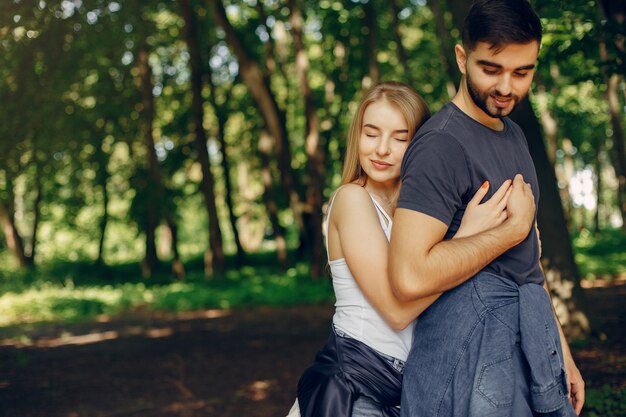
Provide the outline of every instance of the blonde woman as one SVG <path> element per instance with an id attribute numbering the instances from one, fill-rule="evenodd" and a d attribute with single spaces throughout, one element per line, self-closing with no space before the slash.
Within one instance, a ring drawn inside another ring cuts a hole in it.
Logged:
<path id="1" fill-rule="evenodd" d="M 411 345 L 415 320 L 439 295 L 410 303 L 399 302 L 394 296 L 387 278 L 388 243 L 400 186 L 400 170 L 404 154 L 413 135 L 430 114 L 422 97 L 412 87 L 396 82 L 382 82 L 364 94 L 350 128 L 341 185 L 331 198 L 325 221 L 327 251 L 336 299 L 332 330 L 329 340 L 316 357 L 314 364 L 305 371 L 298 384 L 297 400 L 288 416 L 319 417 L 397 416 L 399 410 L 402 369 Z M 487 203 L 479 204 L 490 186 L 487 182 L 477 191 L 468 207 L 456 237 L 471 235 L 498 225 L 507 218 L 505 209 L 510 182 L 506 181 Z"/>

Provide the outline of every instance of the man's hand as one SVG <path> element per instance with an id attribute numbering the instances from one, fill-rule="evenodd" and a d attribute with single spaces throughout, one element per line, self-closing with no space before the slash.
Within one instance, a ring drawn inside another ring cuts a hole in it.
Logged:
<path id="1" fill-rule="evenodd" d="M 585 399 L 585 384 L 581 374 L 574 362 L 573 358 L 569 355 L 565 359 L 565 369 L 568 381 L 569 395 L 569 399 L 577 415 L 580 415 Z"/>
<path id="2" fill-rule="evenodd" d="M 536 208 L 534 198 L 530 184 L 524 182 L 522 174 L 517 174 L 513 180 L 511 193 L 509 195 L 506 209 L 507 213 L 507 218 L 506 222 L 512 228 L 511 233 L 519 238 L 519 243 L 527 237 L 534 222 L 535 212 Z"/>

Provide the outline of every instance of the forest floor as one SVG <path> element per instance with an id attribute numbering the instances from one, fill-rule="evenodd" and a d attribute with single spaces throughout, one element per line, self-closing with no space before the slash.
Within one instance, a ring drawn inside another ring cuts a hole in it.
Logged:
<path id="1" fill-rule="evenodd" d="M 148 313 L 139 311 L 125 317 L 112 320 L 102 317 L 97 322 L 59 326 L 53 325 L 39 326 L 27 332 L 27 336 L 16 337 L 0 329 L 0 417 L 166 417 L 196 417 L 205 416 L 228 417 L 279 417 L 285 415 L 293 402 L 298 378 L 327 337 L 332 313 L 331 304 L 283 308 L 256 308 L 227 311 L 213 310 L 181 314 Z M 573 350 L 588 387 L 599 388 L 606 383 L 613 388 L 626 388 L 626 283 L 622 282 L 611 286 L 585 289 L 591 303 L 597 306 L 608 338 L 604 341 L 594 340 Z"/>

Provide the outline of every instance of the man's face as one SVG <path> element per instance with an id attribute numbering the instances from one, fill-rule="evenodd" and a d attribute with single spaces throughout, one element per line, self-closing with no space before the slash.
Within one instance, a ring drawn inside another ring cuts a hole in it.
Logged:
<path id="1" fill-rule="evenodd" d="M 466 84 L 469 94 L 476 106 L 491 118 L 499 118 L 509 115 L 517 104 L 521 100 L 527 95 L 532 82 L 539 50 L 538 42 L 533 42 L 526 44 L 510 44 L 496 52 L 489 48 L 489 44 L 480 41 L 466 58 L 465 68 L 460 68 L 465 75 Z"/>

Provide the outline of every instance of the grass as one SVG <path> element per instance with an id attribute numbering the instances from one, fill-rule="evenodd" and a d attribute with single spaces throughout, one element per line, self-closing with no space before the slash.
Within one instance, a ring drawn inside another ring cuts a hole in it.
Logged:
<path id="1" fill-rule="evenodd" d="M 0 256 L 0 328 L 18 334 L 20 329 L 47 323 L 63 323 L 92 320 L 99 315 L 117 316 L 136 309 L 179 312 L 211 308 L 239 308 L 256 305 L 281 306 L 330 302 L 334 299 L 330 279 L 312 281 L 309 276 L 309 266 L 301 261 L 285 272 L 277 270 L 274 253 L 262 253 L 249 256 L 245 265 L 237 265 L 234 258 L 227 258 L 227 273 L 208 281 L 202 274 L 202 259 L 198 257 L 185 261 L 188 274 L 184 282 L 174 281 L 166 269 L 147 280 L 142 278 L 138 262 L 108 266 L 96 266 L 86 261 L 46 263 L 31 271 L 17 271 L 6 266 L 12 263 L 4 251 Z M 584 279 L 612 279 L 626 273 L 626 234 L 618 230 L 605 230 L 599 237 L 585 231 L 574 236 L 573 245 L 578 266 Z M 603 387 L 588 387 L 585 414 L 590 417 L 609 417 L 626 415 L 626 389 Z"/>
<path id="2" fill-rule="evenodd" d="M 185 264 L 188 274 L 184 282 L 174 281 L 166 268 L 148 280 L 142 278 L 139 263 L 122 263 L 111 266 L 98 266 L 86 261 L 58 261 L 41 265 L 30 271 L 17 271 L 6 266 L 11 264 L 8 253 L 0 253 L 0 327 L 19 325 L 25 323 L 87 321 L 100 314 L 115 315 L 137 308 L 144 308 L 161 311 L 186 311 L 210 308 L 231 308 L 259 305 L 281 306 L 308 303 L 329 302 L 333 300 L 332 287 L 328 278 L 315 282 L 310 279 L 308 266 L 305 262 L 296 263 L 286 272 L 278 271 L 274 254 L 268 252 L 249 255 L 244 265 L 238 265 L 233 257 L 227 258 L 226 273 L 209 281 L 202 274 L 202 258 L 198 257 L 187 260 Z M 573 245 L 581 275 L 586 279 L 610 279 L 626 273 L 626 235 L 619 229 L 604 230 L 599 237 L 585 230 L 574 236 Z"/>
<path id="3" fill-rule="evenodd" d="M 332 286 L 329 279 L 311 281 L 307 263 L 297 263 L 285 272 L 279 272 L 270 253 L 250 257 L 248 265 L 230 268 L 221 276 L 209 280 L 201 273 L 202 263 L 192 260 L 186 265 L 189 271 L 185 281 L 174 281 L 170 274 L 164 271 L 148 279 L 141 278 L 138 265 L 134 264 L 100 267 L 84 262 L 60 263 L 43 265 L 30 272 L 0 271 L 0 327 L 49 322 L 61 323 L 89 320 L 101 314 L 113 316 L 135 309 L 148 309 L 158 311 L 188 311 L 211 308 L 233 308 L 257 305 L 284 306 L 300 304 L 329 302 L 333 300 Z"/>
<path id="4" fill-rule="evenodd" d="M 609 385 L 605 385 L 598 389 L 593 388 L 586 391 L 585 410 L 585 416 L 590 417 L 618 417 L 626 415 L 626 388 L 618 389 L 612 389 Z"/>
<path id="5" fill-rule="evenodd" d="M 16 271 L 7 266 L 11 264 L 8 253 L 0 253 L 0 327 L 15 326 L 26 323 L 69 322 L 92 319 L 98 315 L 105 314 L 113 316 L 138 308 L 145 308 L 160 311 L 186 311 L 210 308 L 231 308 L 259 305 L 281 306 L 310 303 L 329 302 L 333 300 L 332 286 L 328 278 L 315 282 L 310 279 L 308 265 L 303 262 L 296 263 L 286 272 L 278 271 L 274 254 L 269 252 L 249 255 L 244 265 L 238 265 L 233 257 L 227 257 L 226 273 L 209 281 L 202 275 L 202 257 L 191 258 L 185 262 L 188 274 L 184 282 L 174 281 L 166 268 L 149 279 L 142 279 L 139 263 L 122 263 L 111 266 L 98 266 L 86 261 L 58 261 L 41 265 L 30 271 Z M 573 245 L 581 275 L 586 279 L 610 279 L 626 273 L 626 235 L 619 229 L 604 230 L 599 237 L 585 230 L 574 236 Z"/>
<path id="6" fill-rule="evenodd" d="M 584 230 L 574 236 L 573 241 L 576 262 L 579 267 L 580 271 L 582 277 L 589 280 L 602 279 L 613 279 L 621 275 L 626 274 L 626 234 L 620 229 L 603 230 L 599 236 L 595 236 L 591 231 Z"/>

